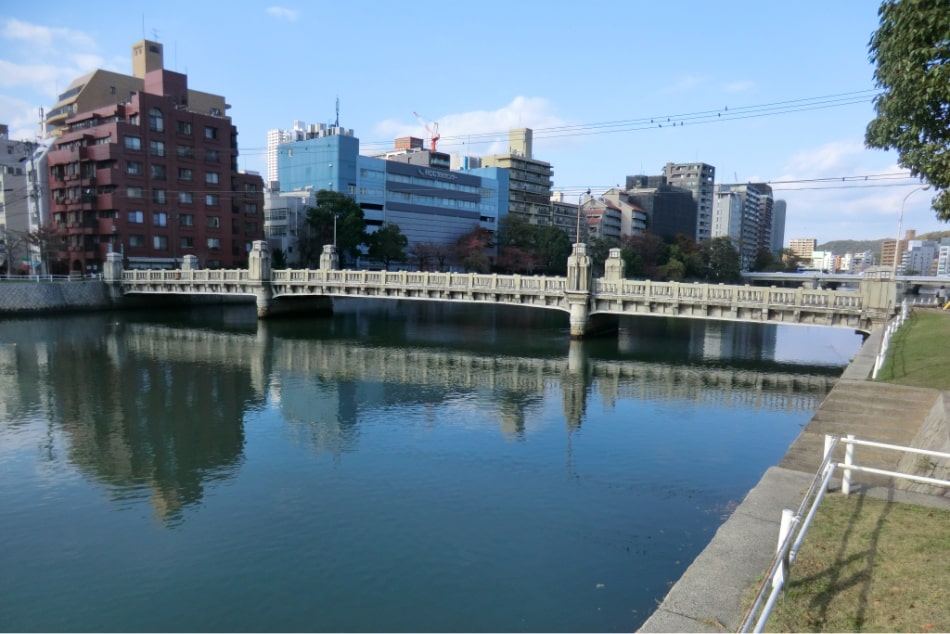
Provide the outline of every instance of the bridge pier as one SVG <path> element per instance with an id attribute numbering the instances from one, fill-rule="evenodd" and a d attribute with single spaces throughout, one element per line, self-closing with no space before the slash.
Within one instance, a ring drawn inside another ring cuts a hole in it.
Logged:
<path id="1" fill-rule="evenodd" d="M 248 266 L 248 280 L 256 286 L 255 291 L 258 318 L 265 318 L 271 315 L 273 296 L 271 281 L 271 259 L 266 241 L 254 241 L 249 255 Z"/>

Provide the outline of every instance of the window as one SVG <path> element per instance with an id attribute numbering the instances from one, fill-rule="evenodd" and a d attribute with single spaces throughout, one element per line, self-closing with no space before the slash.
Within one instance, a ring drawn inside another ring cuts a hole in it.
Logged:
<path id="1" fill-rule="evenodd" d="M 153 226 L 162 227 L 166 227 L 168 220 L 168 214 L 165 212 L 153 212 Z"/>
<path id="2" fill-rule="evenodd" d="M 205 176 L 206 183 L 211 184 L 219 184 L 219 173 L 215 172 L 207 172 Z"/>
<path id="3" fill-rule="evenodd" d="M 245 203 L 244 208 L 246 215 L 255 215 L 257 212 L 257 203 Z"/>
<path id="4" fill-rule="evenodd" d="M 130 247 L 143 247 L 145 244 L 145 239 L 143 235 L 129 235 L 129 243 Z"/>
<path id="5" fill-rule="evenodd" d="M 192 126 L 191 122 L 183 121 L 177 121 L 177 127 L 178 133 L 188 135 L 192 135 Z"/>
<path id="6" fill-rule="evenodd" d="M 150 155 L 155 156 L 164 157 L 165 153 L 164 143 L 162 141 L 158 141 L 152 140 L 150 143 Z"/>
<path id="7" fill-rule="evenodd" d="M 250 193 L 256 193 L 258 190 L 257 185 L 253 183 L 246 183 L 245 186 L 245 192 Z M 354 192 L 355 194 L 355 186 L 353 186 Z"/>
<path id="8" fill-rule="evenodd" d="M 153 249 L 158 250 L 165 251 L 168 247 L 168 240 L 166 236 L 153 236 Z"/>
<path id="9" fill-rule="evenodd" d="M 206 126 L 204 135 L 206 139 L 217 139 L 218 135 L 217 134 L 217 128 L 212 126 Z"/>
<path id="10" fill-rule="evenodd" d="M 186 236 L 187 237 L 181 237 L 180 242 L 180 247 L 183 249 L 194 249 L 194 238 Z"/>
<path id="11" fill-rule="evenodd" d="M 193 181 L 193 173 L 192 169 L 188 168 L 178 168 L 178 176 L 179 180 L 188 181 Z"/>
<path id="12" fill-rule="evenodd" d="M 178 193 L 178 200 L 180 204 L 193 204 L 193 196 L 192 192 L 187 192 L 183 191 Z"/>
<path id="13" fill-rule="evenodd" d="M 140 224 L 144 223 L 144 215 L 143 211 L 128 211 L 128 222 L 134 224 Z"/>
<path id="14" fill-rule="evenodd" d="M 219 205 L 219 194 L 212 194 L 208 193 L 210 194 L 206 194 L 206 206 L 215 207 Z"/>
<path id="15" fill-rule="evenodd" d="M 220 238 L 207 238 L 207 245 L 208 249 L 212 250 L 216 250 L 220 249 Z"/>
<path id="16" fill-rule="evenodd" d="M 164 165 L 158 164 L 150 164 L 150 175 L 152 179 L 159 180 L 166 180 L 166 169 Z"/>
<path id="17" fill-rule="evenodd" d="M 141 199 L 143 196 L 143 189 L 140 187 L 128 187 L 127 194 L 128 198 L 133 199 Z"/>
<path id="18" fill-rule="evenodd" d="M 207 149 L 205 153 L 205 160 L 208 162 L 215 163 L 219 162 L 219 155 L 217 150 Z"/>
<path id="19" fill-rule="evenodd" d="M 163 132 L 164 130 L 163 116 L 161 110 L 155 106 L 149 109 L 149 130 L 157 132 Z"/>
<path id="20" fill-rule="evenodd" d="M 140 122 L 139 114 L 137 113 L 136 113 L 129 116 L 129 122 L 131 125 L 138 126 Z"/>
<path id="21" fill-rule="evenodd" d="M 142 146 L 141 142 L 141 138 L 136 136 L 124 136 L 124 145 L 126 149 L 131 150 L 141 150 Z"/>
<path id="22" fill-rule="evenodd" d="M 180 214 L 179 217 L 179 225 L 186 227 L 190 227 L 194 226 L 194 216 L 191 214 Z"/>
<path id="23" fill-rule="evenodd" d="M 207 220 L 207 227 L 212 228 L 220 228 L 220 217 L 216 216 L 208 216 L 206 220 Z"/>
<path id="24" fill-rule="evenodd" d="M 134 175 L 143 175 L 143 163 L 135 161 L 127 161 L 127 174 Z"/>
<path id="25" fill-rule="evenodd" d="M 154 189 L 152 192 L 152 202 L 159 204 L 166 204 L 166 190 L 162 189 Z"/>
<path id="26" fill-rule="evenodd" d="M 176 150 L 178 158 L 194 158 L 194 151 L 193 147 L 185 145 L 178 145 Z"/>
<path id="27" fill-rule="evenodd" d="M 246 233 L 250 233 L 252 234 L 257 232 L 258 228 L 258 224 L 257 223 L 247 222 L 249 223 L 245 223 L 245 231 Z"/>

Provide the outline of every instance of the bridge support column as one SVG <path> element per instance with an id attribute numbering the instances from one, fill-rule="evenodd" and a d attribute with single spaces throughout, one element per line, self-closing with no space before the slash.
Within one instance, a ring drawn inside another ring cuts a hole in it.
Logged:
<path id="1" fill-rule="evenodd" d="M 335 270 L 339 269 L 339 259 L 335 245 L 324 245 L 322 255 L 321 253 L 319 265 L 320 270 Z"/>
<path id="2" fill-rule="evenodd" d="M 898 306 L 897 287 L 897 281 L 891 278 L 891 271 L 866 272 L 860 284 L 859 290 L 862 304 L 862 319 L 868 323 L 868 330 L 873 330 L 884 326 L 889 318 L 896 312 Z"/>
<path id="3" fill-rule="evenodd" d="M 609 256 L 605 263 L 605 280 L 612 282 L 619 282 L 625 279 L 626 262 L 621 257 L 621 250 L 618 248 L 611 248 L 609 251 Z"/>
<path id="4" fill-rule="evenodd" d="M 248 280 L 255 288 L 258 318 L 264 318 L 270 314 L 273 297 L 271 282 L 271 259 L 266 241 L 254 241 L 249 255 L 248 268 Z"/>
<path id="5" fill-rule="evenodd" d="M 198 270 L 198 257 L 192 254 L 186 255 L 182 258 L 181 270 L 186 271 L 191 271 Z"/>
<path id="6" fill-rule="evenodd" d="M 567 276 L 565 292 L 570 308 L 570 337 L 575 338 L 581 338 L 589 334 L 589 310 L 592 274 L 590 258 L 587 254 L 587 245 L 583 243 L 575 243 L 567 264 Z"/>
<path id="7" fill-rule="evenodd" d="M 115 302 L 121 299 L 124 294 L 122 289 L 123 267 L 122 255 L 119 253 L 111 252 L 107 254 L 107 259 L 103 268 L 103 279 L 107 286 L 110 299 Z"/>

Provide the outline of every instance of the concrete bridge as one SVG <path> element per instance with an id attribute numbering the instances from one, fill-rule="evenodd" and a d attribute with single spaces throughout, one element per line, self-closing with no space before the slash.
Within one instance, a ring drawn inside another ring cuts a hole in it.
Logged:
<path id="1" fill-rule="evenodd" d="M 573 339 L 616 329 L 619 316 L 657 316 L 784 324 L 798 324 L 843 327 L 868 333 L 884 324 L 895 308 L 896 286 L 888 276 L 862 278 L 858 290 L 829 290 L 813 288 L 786 288 L 627 280 L 619 249 L 611 249 L 603 278 L 593 278 L 585 244 L 575 244 L 566 277 L 390 271 L 339 270 L 335 246 L 325 245 L 318 269 L 272 271 L 266 242 L 260 240 L 253 245 L 247 270 L 197 270 L 196 256 L 185 256 L 181 270 L 123 270 L 120 254 L 110 254 L 103 274 L 114 298 L 137 294 L 240 295 L 256 297 L 259 318 L 301 310 L 331 311 L 333 297 L 384 298 L 406 300 L 481 303 L 551 309 L 568 313 Z"/>

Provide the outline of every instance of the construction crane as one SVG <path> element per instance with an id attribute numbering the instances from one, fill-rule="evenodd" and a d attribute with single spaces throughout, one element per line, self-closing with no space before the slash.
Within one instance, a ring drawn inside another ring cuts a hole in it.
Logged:
<path id="1" fill-rule="evenodd" d="M 437 151 L 437 142 L 440 138 L 438 127 L 438 122 L 432 122 L 431 126 L 423 117 L 416 112 L 413 112 L 414 115 L 427 131 L 430 135 L 431 149 L 432 153 Z"/>

